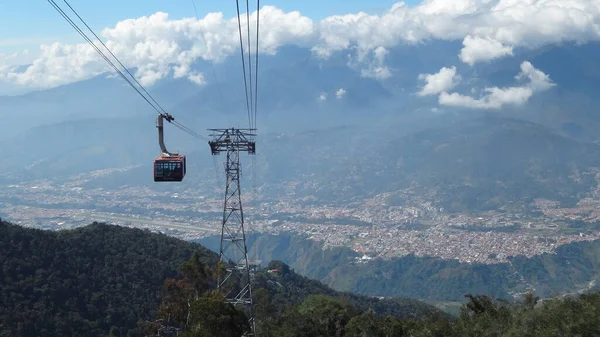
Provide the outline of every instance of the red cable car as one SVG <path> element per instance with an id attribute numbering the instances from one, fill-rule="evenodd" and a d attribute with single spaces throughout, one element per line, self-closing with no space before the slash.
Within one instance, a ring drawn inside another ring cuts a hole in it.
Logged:
<path id="1" fill-rule="evenodd" d="M 164 115 L 160 113 L 157 118 L 157 126 L 159 134 L 159 144 L 162 152 L 163 153 L 154 160 L 154 182 L 178 182 L 182 181 L 186 173 L 186 157 L 187 156 L 175 153 L 169 153 L 164 145 L 163 124 L 163 118 L 170 122 L 175 119 L 169 114 Z"/>
<path id="2" fill-rule="evenodd" d="M 166 156 L 162 155 L 158 157 L 154 160 L 154 182 L 178 182 L 182 181 L 185 176 L 186 172 L 186 159 L 185 155 L 171 154 L 170 156 Z"/>

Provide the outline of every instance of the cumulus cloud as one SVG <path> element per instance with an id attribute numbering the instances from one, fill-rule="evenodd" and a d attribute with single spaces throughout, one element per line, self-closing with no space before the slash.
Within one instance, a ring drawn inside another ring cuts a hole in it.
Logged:
<path id="1" fill-rule="evenodd" d="M 24 51 L 20 52 L 16 52 L 9 54 L 0 53 L 0 65 L 3 66 L 7 67 L 19 65 L 24 60 L 22 59 L 26 59 L 31 56 L 30 55 L 29 50 L 25 49 Z"/>
<path id="2" fill-rule="evenodd" d="M 513 55 L 513 47 L 504 45 L 500 42 L 490 38 L 474 37 L 467 35 L 463 41 L 463 48 L 458 57 L 465 63 L 472 65 L 480 61 L 488 61 L 509 55 Z"/>
<path id="3" fill-rule="evenodd" d="M 472 35 L 466 44 L 487 41 L 494 41 L 506 46 L 522 46 L 533 47 L 566 40 L 577 41 L 598 40 L 600 36 L 600 4 L 596 0 L 455 0 L 424 0 L 419 6 L 409 7 L 402 3 L 397 3 L 383 15 L 369 15 L 362 13 L 328 17 L 318 24 L 322 42 L 314 48 L 322 55 L 327 55 L 336 50 L 343 50 L 354 44 L 360 49 L 374 49 L 378 47 L 391 47 L 400 43 L 416 43 L 430 38 L 450 40 L 463 39 L 467 36 Z"/>
<path id="4" fill-rule="evenodd" d="M 237 18 L 224 19 L 222 13 L 211 13 L 200 19 L 186 18 L 178 20 L 170 20 L 167 13 L 159 12 L 150 16 L 124 20 L 117 23 L 115 27 L 102 30 L 99 34 L 106 44 L 125 66 L 137 68 L 136 76 L 142 85 L 151 85 L 159 79 L 171 74 L 176 78 L 185 77 L 196 83 L 204 83 L 204 76 L 191 70 L 192 64 L 199 58 L 219 62 L 235 52 L 239 52 L 238 27 Z M 72 45 L 55 43 L 40 46 L 40 55 L 25 71 L 19 72 L 12 69 L 0 69 L 2 78 L 18 84 L 46 88 L 89 78 L 112 69 L 87 43 Z M 307 45 L 308 41 L 314 40 L 313 21 L 297 12 L 286 13 L 272 6 L 264 6 L 260 12 L 261 34 L 260 47 L 263 54 L 274 54 L 280 45 L 288 44 Z M 250 25 L 255 25 L 257 16 L 255 11 L 250 18 Z M 108 56 L 108 52 L 98 43 L 97 44 Z M 241 24 L 245 25 L 246 15 Z"/>
<path id="5" fill-rule="evenodd" d="M 541 71 L 536 69 L 530 62 L 526 61 L 521 64 L 521 71 L 515 78 L 519 80 L 529 79 L 529 87 L 531 87 L 534 92 L 538 92 L 547 90 L 555 86 L 556 84 L 552 82 L 549 76 Z"/>
<path id="6" fill-rule="evenodd" d="M 325 101 L 327 98 L 327 93 L 324 92 L 320 94 L 318 98 L 319 101 Z"/>
<path id="7" fill-rule="evenodd" d="M 30 55 L 28 50 L 24 50 L 23 52 L 17 52 L 9 54 L 0 53 L 0 80 L 7 81 L 10 74 L 18 71 L 19 67 L 18 67 L 24 59 L 27 59 Z"/>
<path id="8" fill-rule="evenodd" d="M 456 74 L 456 67 L 455 66 L 449 68 L 445 67 L 441 68 L 439 72 L 435 74 L 420 74 L 417 79 L 424 81 L 425 83 L 418 95 L 421 96 L 436 95 L 442 92 L 445 92 L 455 87 L 461 80 L 461 76 Z"/>
<path id="9" fill-rule="evenodd" d="M 346 93 L 346 90 L 342 88 L 340 88 L 336 93 L 336 97 L 337 99 L 341 99 Z"/>
<path id="10" fill-rule="evenodd" d="M 201 85 L 205 83 L 204 75 L 202 73 L 196 72 L 190 72 L 188 76 L 189 80 L 199 85 Z"/>
<path id="11" fill-rule="evenodd" d="M 521 105 L 527 102 L 532 95 L 539 92 L 545 91 L 555 86 L 548 75 L 537 69 L 530 63 L 530 62 L 526 61 L 521 64 L 521 72 L 514 78 L 519 81 L 528 80 L 524 85 L 505 88 L 491 87 L 484 89 L 485 95 L 478 98 L 462 95 L 458 93 L 452 93 L 442 92 L 439 97 L 439 102 L 441 105 L 456 106 L 477 109 L 498 109 L 506 105 Z"/>
<path id="12" fill-rule="evenodd" d="M 331 16 L 319 21 L 314 21 L 298 12 L 285 12 L 273 6 L 265 6 L 260 10 L 261 34 L 261 49 L 263 53 L 275 53 L 280 45 L 291 44 L 312 48 L 316 56 L 327 57 L 338 51 L 350 49 L 356 53 L 354 65 L 359 65 L 362 76 L 384 79 L 393 74 L 385 64 L 385 57 L 389 49 L 400 44 L 416 44 L 430 39 L 463 40 L 463 46 L 458 58 L 469 65 L 512 55 L 514 48 L 533 48 L 552 43 L 568 41 L 583 42 L 600 39 L 600 3 L 595 0 L 425 0 L 420 5 L 411 7 L 401 2 L 394 4 L 389 10 L 377 15 L 361 13 Z M 149 85 L 163 76 L 185 77 L 200 83 L 200 74 L 193 73 L 192 64 L 199 58 L 220 61 L 238 51 L 237 18 L 224 18 L 221 13 L 211 13 L 198 20 L 191 18 L 170 21 L 167 14 L 160 12 L 150 16 L 124 20 L 100 33 L 107 44 L 128 67 L 137 67 L 137 76 Z M 103 60 L 87 45 L 50 44 L 41 47 L 39 55 L 24 72 L 5 65 L 0 70 L 0 78 L 13 83 L 41 87 L 49 87 L 84 79 L 109 69 Z M 252 12 L 250 20 L 252 26 L 257 20 L 256 12 Z M 247 16 L 242 15 L 243 26 Z M 206 39 L 206 45 L 202 37 L 202 30 Z"/>
<path id="13" fill-rule="evenodd" d="M 389 52 L 385 47 L 378 47 L 367 53 L 358 51 L 360 52 L 353 58 L 350 54 L 348 66 L 360 69 L 361 77 L 372 78 L 382 80 L 386 79 L 392 76 L 392 72 L 385 64 L 385 59 Z"/>
<path id="14" fill-rule="evenodd" d="M 529 98 L 533 95 L 533 90 L 528 87 L 518 87 L 502 88 L 492 87 L 484 90 L 487 94 L 480 98 L 475 98 L 470 96 L 466 96 L 456 93 L 448 93 L 444 92 L 439 95 L 439 103 L 443 105 L 453 106 L 457 106 L 475 109 L 498 109 L 507 104 L 521 105 L 527 102 Z"/>

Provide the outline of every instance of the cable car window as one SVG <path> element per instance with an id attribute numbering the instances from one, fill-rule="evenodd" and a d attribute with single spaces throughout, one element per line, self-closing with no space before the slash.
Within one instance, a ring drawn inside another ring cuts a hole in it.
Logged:
<path id="1" fill-rule="evenodd" d="M 182 181 L 186 173 L 186 161 L 185 156 L 180 156 L 168 158 L 161 156 L 156 159 L 154 165 L 154 181 Z"/>

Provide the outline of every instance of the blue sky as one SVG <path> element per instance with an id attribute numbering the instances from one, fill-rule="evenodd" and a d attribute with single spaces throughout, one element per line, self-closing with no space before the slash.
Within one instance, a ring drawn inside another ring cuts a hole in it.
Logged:
<path id="1" fill-rule="evenodd" d="M 42 43 L 62 42 L 77 43 L 82 42 L 81 38 L 53 8 L 47 1 L 1 1 L 0 6 L 0 53 L 9 53 L 28 49 L 35 53 Z M 96 32 L 105 27 L 113 26 L 117 22 L 124 19 L 149 15 L 159 11 L 168 12 L 171 18 L 178 18 L 194 16 L 192 0 L 171 1 L 163 0 L 106 0 L 102 1 L 76 0 L 68 1 Z M 361 10 L 368 12 L 376 12 L 390 8 L 398 0 L 324 0 L 263 0 L 260 5 L 274 5 L 286 11 L 299 10 L 302 14 L 317 20 L 333 14 L 355 13 Z M 195 0 L 199 16 L 203 17 L 206 13 L 222 11 L 226 17 L 233 17 L 236 12 L 235 1 L 211 0 Z M 406 4 L 413 5 L 421 1 L 413 0 L 407 0 Z M 62 0 L 55 0 L 63 8 L 68 9 Z M 256 1 L 250 0 L 251 6 L 256 4 Z M 240 1 L 240 5 L 245 5 L 245 1 Z"/>

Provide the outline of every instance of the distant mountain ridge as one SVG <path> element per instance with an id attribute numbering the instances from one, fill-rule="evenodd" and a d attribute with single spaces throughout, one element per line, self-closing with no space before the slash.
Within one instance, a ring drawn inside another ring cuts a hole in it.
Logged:
<path id="1" fill-rule="evenodd" d="M 297 112 L 318 109 L 321 113 L 339 109 L 347 115 L 361 106 L 367 108 L 363 114 L 376 109 L 392 111 L 407 105 L 437 106 L 437 98 L 422 98 L 414 95 L 422 84 L 417 75 L 424 73 L 435 74 L 440 68 L 455 66 L 464 80 L 455 90 L 467 94 L 474 87 L 514 85 L 514 76 L 518 73 L 520 64 L 527 60 L 558 84 L 557 91 L 570 94 L 579 93 L 596 102 L 595 93 L 600 77 L 600 71 L 593 61 L 600 47 L 600 43 L 554 45 L 534 50 L 518 49 L 513 56 L 471 67 L 460 62 L 456 56 L 462 45 L 457 41 L 441 41 L 433 40 L 418 46 L 399 46 L 389 49 L 385 64 L 392 70 L 392 76 L 382 81 L 361 76 L 361 69 L 368 64 L 349 64 L 347 51 L 339 51 L 324 61 L 313 55 L 309 49 L 293 46 L 284 46 L 274 55 L 263 55 L 260 60 L 259 87 L 260 116 L 294 116 L 285 110 Z M 0 116 L 10 116 L 14 127 L 6 136 L 13 135 L 30 127 L 78 118 L 129 116 L 151 111 L 144 101 L 119 77 L 102 74 L 94 78 L 54 88 L 11 97 L 0 97 Z M 215 83 L 213 69 L 207 61 L 201 60 L 192 66 L 192 70 L 204 72 L 208 85 L 199 86 L 186 79 L 163 78 L 149 89 L 162 106 L 176 115 L 188 118 L 202 110 L 238 115 L 234 120 L 243 121 L 245 105 L 241 66 L 238 57 L 229 57 L 222 63 L 215 63 L 215 73 L 219 83 Z M 580 105 L 580 112 L 568 111 L 583 123 L 597 118 L 585 115 L 594 107 Z M 262 119 L 262 126 L 271 128 L 286 127 L 285 122 L 269 123 L 269 119 Z M 338 108 L 335 94 L 339 88 L 347 91 Z M 548 105 L 560 105 L 567 99 L 554 97 Z M 320 93 L 327 93 L 327 104 L 318 101 Z M 530 118 L 540 115 L 540 111 L 533 111 L 521 117 Z M 310 118 L 319 118 L 318 113 Z"/>
<path id="2" fill-rule="evenodd" d="M 259 87 L 257 178 L 268 199 L 285 196 L 280 184 L 294 183 L 296 196 L 314 195 L 321 202 L 345 203 L 384 192 L 394 193 L 410 187 L 439 206 L 451 211 L 480 211 L 511 205 L 522 210 L 533 198 L 542 197 L 572 204 L 598 185 L 588 172 L 599 166 L 597 140 L 600 119 L 594 112 L 598 100 L 592 92 L 600 71 L 594 66 L 592 54 L 600 48 L 600 42 L 583 45 L 564 44 L 536 50 L 519 49 L 515 56 L 473 66 L 462 65 L 455 56 L 461 45 L 455 42 L 431 41 L 417 47 L 401 46 L 390 49 L 387 62 L 394 75 L 382 81 L 361 76 L 361 64 L 349 65 L 346 52 L 338 52 L 326 60 L 315 58 L 308 49 L 288 46 L 262 59 Z M 47 178 L 65 179 L 70 175 L 99 169 L 138 166 L 135 170 L 113 175 L 111 186 L 118 187 L 117 181 L 152 186 L 150 162 L 159 152 L 156 138 L 155 115 L 123 80 L 102 75 L 92 79 L 26 95 L 0 98 L 0 116 L 9 116 L 12 125 L 0 139 L 0 170 L 13 181 Z M 220 84 L 211 83 L 212 69 L 206 60 L 194 65 L 194 70 L 205 71 L 209 85 L 199 87 L 187 80 L 164 78 L 150 90 L 179 122 L 205 135 L 210 127 L 247 126 L 247 120 L 239 60 L 232 58 L 214 66 Z M 515 85 L 515 77 L 523 60 L 528 60 L 552 79 L 557 87 L 535 96 L 524 106 L 508 106 L 497 111 L 485 111 L 439 106 L 436 97 L 419 97 L 416 93 L 422 83 L 417 76 L 422 73 L 435 73 L 442 67 L 455 65 L 463 80 L 454 91 L 470 95 L 471 88 Z M 167 124 L 166 141 L 169 149 L 189 154 L 193 168 L 182 186 L 204 186 L 215 175 L 206 143 Z M 571 180 L 572 172 L 582 172 L 582 179 Z M 569 63 L 558 62 L 557 55 L 568 57 Z M 104 177 L 97 181 L 88 186 L 99 186 Z M 577 84 L 578 76 L 586 80 Z M 336 97 L 339 88 L 345 92 Z"/>
<path id="3" fill-rule="evenodd" d="M 350 184 L 338 198 L 346 198 L 359 194 L 372 195 L 413 186 L 424 190 L 442 207 L 450 211 L 497 209 L 513 201 L 530 203 L 534 198 L 544 197 L 575 202 L 597 184 L 593 175 L 586 175 L 577 180 L 572 177 L 575 172 L 587 172 L 600 166 L 600 147 L 595 144 L 579 142 L 564 137 L 540 125 L 517 120 L 488 116 L 476 119 L 451 123 L 443 127 L 434 128 L 395 138 L 390 137 L 389 141 L 363 157 L 353 158 L 347 162 L 336 166 L 319 184 L 323 190 L 333 190 L 328 183 L 335 184 L 341 180 L 362 182 L 359 184 Z M 352 170 L 358 164 L 361 170 Z"/>
<path id="4" fill-rule="evenodd" d="M 355 292 L 366 295 L 392 297 L 404 296 L 426 300 L 441 301 L 462 301 L 467 293 L 511 300 L 530 290 L 543 298 L 558 296 L 597 288 L 600 281 L 600 240 L 567 244 L 557 248 L 554 253 L 530 257 L 521 256 L 508 258 L 511 262 L 491 265 L 462 263 L 457 261 L 411 255 L 389 260 L 376 259 L 363 263 L 356 262 L 362 255 L 346 247 L 324 248 L 323 243 L 310 240 L 305 236 L 283 233 L 279 235 L 251 235 L 248 240 L 251 256 L 264 260 L 278 259 L 287 263 L 302 275 L 319 280 L 337 290 Z M 210 248 L 218 247 L 218 237 L 209 237 L 198 241 Z"/>
<path id="5" fill-rule="evenodd" d="M 291 196 L 280 187 L 293 181 L 295 198 L 310 196 L 318 203 L 345 204 L 366 199 L 382 193 L 402 194 L 407 188 L 449 212 L 474 212 L 492 210 L 507 206 L 521 211 L 529 209 L 534 198 L 544 198 L 562 202 L 564 207 L 573 205 L 593 191 L 597 185 L 593 171 L 600 167 L 600 146 L 591 142 L 574 140 L 541 125 L 491 114 L 481 117 L 462 114 L 444 116 L 426 126 L 416 112 L 383 126 L 375 123 L 279 135 L 266 133 L 258 139 L 257 172 L 256 180 L 267 200 Z M 143 120 L 131 118 L 113 122 L 108 120 L 68 122 L 52 127 L 40 127 L 28 134 L 2 142 L 0 153 L 6 160 L 0 163 L 0 168 L 16 181 L 45 178 L 66 179 L 69 175 L 101 169 L 131 166 L 140 166 L 132 171 L 111 174 L 113 180 L 123 184 L 152 186 L 151 163 L 158 151 L 155 128 L 150 117 Z M 171 188 L 198 186 L 211 189 L 215 173 L 208 145 L 170 127 L 168 131 L 167 148 L 188 154 L 191 170 L 186 181 Z M 119 184 L 110 183 L 106 188 L 119 188 Z M 92 181 L 90 186 L 103 187 Z M 107 180 L 99 176 L 98 182 Z"/>

